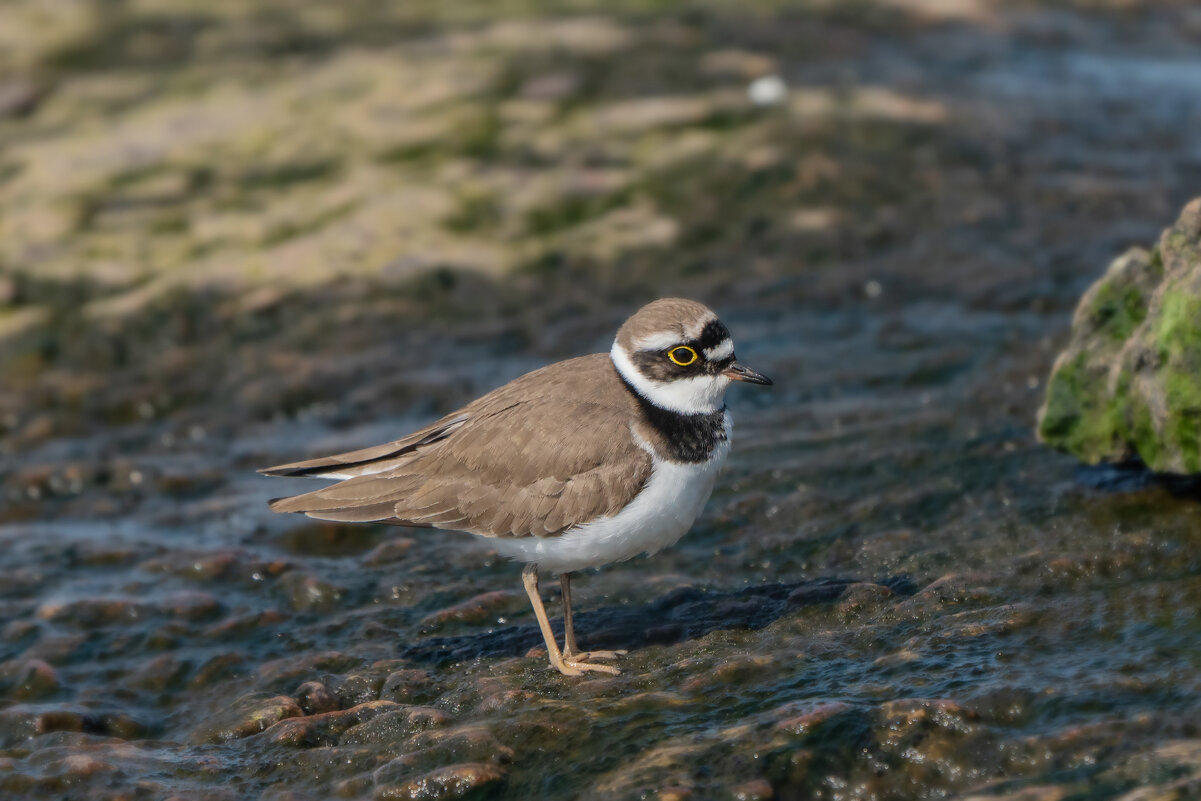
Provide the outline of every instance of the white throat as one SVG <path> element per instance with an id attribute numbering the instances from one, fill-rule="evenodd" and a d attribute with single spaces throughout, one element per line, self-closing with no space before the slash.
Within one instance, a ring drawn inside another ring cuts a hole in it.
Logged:
<path id="1" fill-rule="evenodd" d="M 638 371 L 627 352 L 615 340 L 610 353 L 611 358 L 620 375 L 644 398 L 658 407 L 685 414 L 700 414 L 720 411 L 724 406 L 724 394 L 731 380 L 723 376 L 700 376 L 666 382 L 650 379 Z"/>

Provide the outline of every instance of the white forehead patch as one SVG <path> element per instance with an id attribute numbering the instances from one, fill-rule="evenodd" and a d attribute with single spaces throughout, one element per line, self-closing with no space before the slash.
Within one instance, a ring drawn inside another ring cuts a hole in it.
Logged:
<path id="1" fill-rule="evenodd" d="M 734 352 L 734 346 L 731 338 L 727 338 L 712 348 L 705 349 L 703 352 L 706 359 L 714 362 L 724 360 L 732 356 Z"/>
<path id="2" fill-rule="evenodd" d="M 682 340 L 678 334 L 667 332 L 651 334 L 640 338 L 633 343 L 635 350 L 646 351 L 658 351 L 680 343 Z"/>
<path id="3" fill-rule="evenodd" d="M 709 315 L 685 327 L 686 338 L 692 340 L 699 339 L 702 335 L 706 326 L 718 318 L 714 315 Z"/>

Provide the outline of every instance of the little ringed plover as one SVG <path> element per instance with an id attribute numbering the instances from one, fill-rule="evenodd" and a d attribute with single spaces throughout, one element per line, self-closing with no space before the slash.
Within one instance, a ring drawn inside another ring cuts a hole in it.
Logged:
<path id="1" fill-rule="evenodd" d="M 572 622 L 570 579 L 572 572 L 654 553 L 676 542 L 692 525 L 709 496 L 729 448 L 731 422 L 723 394 L 732 381 L 771 385 L 769 378 L 736 362 L 730 331 L 708 307 L 685 299 L 662 299 L 644 306 L 621 326 L 609 353 L 588 355 L 556 363 L 517 378 L 419 431 L 384 445 L 260 470 L 266 475 L 328 478 L 339 482 L 318 490 L 269 502 L 273 511 L 301 513 L 320 520 L 383 523 L 464 531 L 487 539 L 499 554 L 526 563 L 522 577 L 544 638 L 551 665 L 568 676 L 597 671 L 616 674 L 619 670 L 590 660 L 614 658 L 624 652 L 579 652 Z M 564 607 L 564 648 L 557 646 L 538 588 L 538 568 L 559 575 Z"/>

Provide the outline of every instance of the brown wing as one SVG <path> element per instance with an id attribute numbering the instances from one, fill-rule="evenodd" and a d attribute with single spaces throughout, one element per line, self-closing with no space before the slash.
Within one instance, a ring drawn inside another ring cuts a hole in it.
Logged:
<path id="1" fill-rule="evenodd" d="M 445 438 L 467 420 L 462 412 L 449 416 L 405 437 L 386 444 L 319 458 L 261 469 L 259 473 L 271 476 L 308 477 L 345 477 L 374 472 L 374 468 L 383 462 L 405 456 L 420 447 L 431 444 Z"/>
<path id="2" fill-rule="evenodd" d="M 303 513 L 319 519 L 360 522 L 373 521 L 461 530 L 486 536 L 553 536 L 577 524 L 616 513 L 634 497 L 650 476 L 653 460 L 634 441 L 630 428 L 631 401 L 614 374 L 610 384 L 606 358 L 592 365 L 581 363 L 598 357 L 585 357 L 538 370 L 490 393 L 451 417 L 455 426 L 429 442 L 419 442 L 427 429 L 378 449 L 385 454 L 370 461 L 370 472 L 308 494 L 272 501 L 274 511 Z"/>

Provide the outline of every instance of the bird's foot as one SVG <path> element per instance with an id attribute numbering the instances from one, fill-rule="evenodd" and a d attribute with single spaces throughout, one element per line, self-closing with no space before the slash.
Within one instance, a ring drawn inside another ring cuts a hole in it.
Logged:
<path id="1" fill-rule="evenodd" d="M 567 651 L 563 652 L 563 658 L 584 662 L 590 662 L 594 660 L 616 660 L 628 654 L 628 650 L 600 650 L 596 651 L 581 652 Z"/>
<path id="2" fill-rule="evenodd" d="M 569 676 L 579 676 L 588 671 L 593 671 L 613 675 L 620 675 L 621 671 L 617 668 L 609 665 L 595 664 L 584 661 L 580 661 L 578 656 L 576 657 L 564 657 L 558 665 L 551 665 L 558 669 L 562 674 Z"/>

